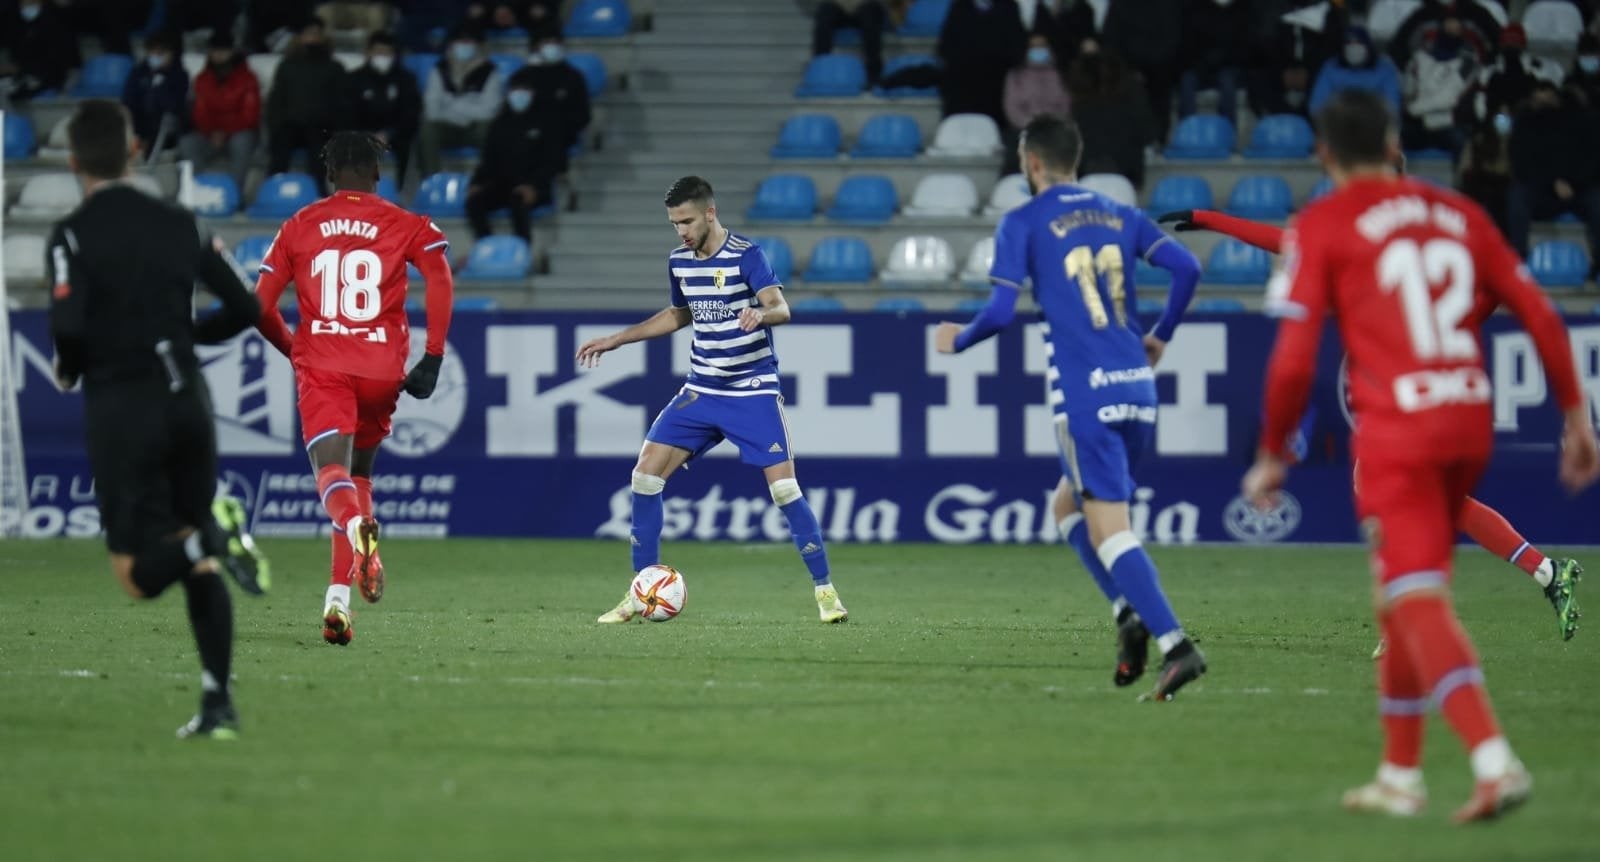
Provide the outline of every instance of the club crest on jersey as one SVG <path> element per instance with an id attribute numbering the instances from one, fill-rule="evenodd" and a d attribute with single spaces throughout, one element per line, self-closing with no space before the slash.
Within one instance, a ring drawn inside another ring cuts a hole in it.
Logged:
<path id="1" fill-rule="evenodd" d="M 723 289 L 725 284 L 725 274 L 721 269 L 715 271 L 713 279 L 715 288 L 719 291 Z"/>

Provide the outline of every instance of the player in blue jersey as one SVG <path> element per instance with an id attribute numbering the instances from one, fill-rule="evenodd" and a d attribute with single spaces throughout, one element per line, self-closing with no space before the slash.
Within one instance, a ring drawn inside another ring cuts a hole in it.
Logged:
<path id="1" fill-rule="evenodd" d="M 1034 198 L 1005 215 L 997 229 L 990 300 L 969 325 L 942 323 L 934 343 L 941 352 L 957 353 L 995 334 L 1011 322 L 1019 293 L 1027 281 L 1045 318 L 1048 394 L 1072 505 L 1063 522 L 1065 534 L 1118 615 L 1119 657 L 1115 683 L 1128 686 L 1143 672 L 1149 636 L 1153 633 L 1165 659 L 1152 698 L 1164 701 L 1207 670 L 1203 656 L 1184 633 L 1160 586 L 1155 566 L 1131 528 L 1129 505 L 1135 486 L 1131 473 L 1152 441 L 1158 405 L 1153 370 L 1193 294 L 1201 270 L 1195 257 L 1138 210 L 1074 185 L 1083 142 L 1075 124 L 1060 117 L 1046 114 L 1028 123 L 1018 147 Z M 1131 275 L 1140 258 L 1173 274 L 1166 312 L 1148 334 L 1140 332 Z"/>
<path id="2" fill-rule="evenodd" d="M 582 345 L 576 354 L 579 365 L 593 367 L 604 353 L 627 344 L 668 335 L 688 325 L 694 327 L 690 373 L 683 387 L 652 424 L 632 475 L 632 562 L 635 572 L 660 562 L 660 537 L 664 518 L 662 495 L 667 476 L 724 440 L 734 443 L 743 462 L 763 469 L 772 498 L 787 518 L 794 542 L 814 581 L 814 595 L 823 623 L 845 622 L 848 614 L 831 582 L 821 528 L 797 481 L 780 389 L 772 328 L 790 321 L 791 315 L 778 280 L 760 246 L 720 225 L 710 183 L 690 175 L 675 182 L 665 195 L 666 210 L 682 244 L 670 253 L 667 266 L 671 305 L 643 322 Z M 635 615 L 632 600 L 627 596 L 619 605 L 599 618 L 600 623 L 625 623 Z"/>

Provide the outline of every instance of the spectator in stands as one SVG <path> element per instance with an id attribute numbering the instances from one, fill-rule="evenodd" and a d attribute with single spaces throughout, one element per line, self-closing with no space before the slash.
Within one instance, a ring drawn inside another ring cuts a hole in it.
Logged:
<path id="1" fill-rule="evenodd" d="M 369 36 L 365 63 L 350 74 L 347 101 L 350 107 L 349 127 L 372 133 L 389 146 L 396 159 L 395 182 L 400 187 L 404 186 L 413 143 L 416 137 L 422 105 L 420 89 L 414 76 L 398 62 L 396 38 L 386 31 L 378 31 Z"/>
<path id="2" fill-rule="evenodd" d="M 855 27 L 862 33 L 862 53 L 869 87 L 876 86 L 881 78 L 883 63 L 883 34 L 888 18 L 888 9 L 881 0 L 824 0 L 818 5 L 813 22 L 812 55 L 817 56 L 832 53 L 835 32 L 842 27 Z"/>
<path id="3" fill-rule="evenodd" d="M 1142 76 L 1150 116 L 1153 120 L 1152 136 L 1146 143 L 1159 145 L 1165 142 L 1171 115 L 1173 90 L 1180 73 L 1180 52 L 1183 46 L 1183 0 L 1138 0 L 1138 2 L 1111 2 L 1104 20 L 1103 41 L 1106 48 L 1126 62 Z"/>
<path id="4" fill-rule="evenodd" d="M 999 127 L 1004 128 L 1003 92 L 1006 75 L 1023 57 L 1026 50 L 1026 35 L 1023 31 L 1016 0 L 953 0 L 937 41 L 937 54 L 945 66 L 941 84 L 942 113 L 946 116 L 961 113 L 976 113 L 991 116 Z"/>
<path id="5" fill-rule="evenodd" d="M 1510 116 L 1531 93 L 1538 82 L 1545 81 L 1559 85 L 1563 77 L 1561 68 L 1553 61 L 1526 53 L 1527 39 L 1522 25 L 1512 24 L 1501 30 L 1500 49 L 1494 62 L 1480 70 L 1472 88 L 1463 98 L 1457 112 L 1458 122 L 1467 127 L 1497 122 L 1506 122 Z M 1506 115 L 1506 120 L 1495 120 L 1498 115 Z"/>
<path id="6" fill-rule="evenodd" d="M 553 201 L 553 183 L 563 150 L 560 131 L 547 113 L 534 109 L 535 93 L 525 82 L 514 80 L 507 91 L 505 105 L 493 119 L 484 142 L 482 157 L 470 180 L 465 206 L 475 238 L 480 239 L 492 233 L 488 214 L 498 209 L 509 208 L 515 234 L 532 243 L 531 209 Z"/>
<path id="7" fill-rule="evenodd" d="M 419 166 L 424 177 L 440 170 L 442 150 L 453 148 L 482 146 L 490 122 L 503 102 L 504 80 L 484 51 L 481 32 L 469 26 L 457 30 L 450 40 L 447 53 L 429 74 L 424 91 Z"/>
<path id="8" fill-rule="evenodd" d="M 435 52 L 441 49 L 437 34 L 458 26 L 464 18 L 463 0 L 390 0 L 400 13 L 399 33 L 401 46 L 406 50 L 416 52 Z"/>
<path id="9" fill-rule="evenodd" d="M 1341 53 L 1323 64 L 1317 75 L 1308 104 L 1311 114 L 1316 114 L 1326 102 L 1339 92 L 1350 89 L 1362 89 L 1376 92 L 1388 102 L 1397 117 L 1401 112 L 1401 90 L 1399 73 L 1392 61 L 1375 50 L 1369 32 L 1363 27 L 1348 27 L 1345 32 Z"/>
<path id="10" fill-rule="evenodd" d="M 323 19 L 332 31 L 359 31 L 368 33 L 386 30 L 392 9 L 384 0 L 326 0 L 316 7 L 316 15 Z"/>
<path id="11" fill-rule="evenodd" d="M 246 0 L 246 45 L 249 53 L 268 53 L 276 50 L 291 39 L 293 34 L 298 32 L 305 21 L 313 16 L 315 0 Z"/>
<path id="12" fill-rule="evenodd" d="M 211 36 L 206 66 L 194 80 L 192 113 L 193 129 L 181 142 L 181 151 L 184 158 L 202 167 L 219 156 L 227 156 L 231 174 L 241 192 L 245 189 L 248 173 L 259 142 L 261 105 L 259 81 L 234 45 L 228 31 L 217 31 Z"/>
<path id="13" fill-rule="evenodd" d="M 1245 53 L 1245 9 L 1233 0 L 1186 0 L 1183 11 L 1183 49 L 1180 53 L 1183 70 L 1179 80 L 1178 115 L 1184 118 L 1196 112 L 1198 90 L 1213 85 L 1218 93 L 1218 113 L 1233 123 L 1237 123 L 1237 89 L 1243 74 L 1240 62 Z"/>
<path id="14" fill-rule="evenodd" d="M 591 106 L 586 79 L 580 71 L 567 61 L 563 39 L 559 31 L 545 32 L 532 43 L 527 65 L 513 74 L 513 82 L 525 82 L 534 94 L 535 111 L 551 115 L 554 130 L 561 145 L 561 162 L 558 172 L 565 173 L 567 166 L 567 152 L 579 143 L 583 132 L 591 122 Z"/>
<path id="15" fill-rule="evenodd" d="M 1501 25 L 1487 7 L 1474 0 L 1425 0 L 1422 4 L 1401 23 L 1387 46 L 1389 54 L 1397 66 L 1404 68 L 1417 53 L 1428 50 L 1441 32 L 1448 29 L 1451 41 L 1459 40 L 1464 51 L 1470 53 L 1477 64 L 1486 63 L 1492 56 L 1499 40 Z"/>
<path id="16" fill-rule="evenodd" d="M 1515 114 L 1511 130 L 1510 153 L 1512 179 L 1507 200 L 1507 234 L 1514 248 L 1526 258 L 1531 224 L 1534 219 L 1550 219 L 1567 212 L 1577 215 L 1585 224 L 1592 257 L 1600 257 L 1600 165 L 1594 157 L 1600 150 L 1600 130 L 1592 114 L 1564 103 L 1557 86 L 1547 81 L 1537 82 L 1523 109 Z M 1591 263 L 1590 277 L 1595 276 L 1595 266 Z"/>
<path id="17" fill-rule="evenodd" d="M 1593 34 L 1586 32 L 1579 37 L 1575 61 L 1565 79 L 1566 87 L 1585 108 L 1592 111 L 1600 111 L 1600 39 Z"/>
<path id="18" fill-rule="evenodd" d="M 1047 36 L 1036 34 L 1030 37 L 1028 50 L 1024 63 L 1013 69 L 1007 75 L 1004 91 L 1006 159 L 1002 174 L 1018 173 L 1020 166 L 1016 152 L 1016 146 L 1022 130 L 1032 120 L 1041 114 L 1050 113 L 1067 116 L 1070 106 L 1070 100 L 1062 81 Z"/>
<path id="19" fill-rule="evenodd" d="M 1316 71 L 1340 50 L 1347 17 L 1343 6 L 1327 7 L 1321 16 L 1308 14 L 1314 7 L 1291 11 L 1302 0 L 1256 0 L 1247 6 L 1247 30 L 1255 65 L 1248 74 L 1251 110 L 1259 116 L 1275 114 L 1293 114 L 1307 117 L 1310 92 Z"/>
<path id="20" fill-rule="evenodd" d="M 8 59 L 0 65 L 0 95 L 7 93 L 14 101 L 27 101 L 44 91 L 58 91 L 63 88 L 70 73 L 81 66 L 78 42 L 65 13 L 57 5 L 39 0 L 23 0 L 0 19 L 4 24 L 3 46 Z"/>
<path id="21" fill-rule="evenodd" d="M 188 126 L 188 106 L 189 82 L 187 73 L 179 59 L 180 49 L 177 34 L 163 32 L 151 36 L 145 40 L 145 55 L 142 62 L 135 65 L 125 82 L 121 100 L 131 116 L 133 130 L 148 155 L 174 148 Z"/>
<path id="22" fill-rule="evenodd" d="M 1137 187 L 1142 186 L 1145 169 L 1145 147 L 1154 137 L 1155 119 L 1150 115 L 1149 102 L 1137 79 L 1117 57 L 1101 50 L 1083 53 L 1074 63 L 1068 79 L 1073 116 L 1083 138 L 1083 152 L 1078 174 L 1113 173 L 1124 176 Z"/>
<path id="23" fill-rule="evenodd" d="M 467 5 L 465 21 L 484 30 L 505 30 L 520 28 L 526 30 L 530 39 L 540 39 L 553 33 L 559 35 L 561 28 L 559 0 L 474 0 Z"/>
<path id="24" fill-rule="evenodd" d="M 1459 157 L 1456 188 L 1475 201 L 1489 213 L 1502 232 L 1508 232 L 1506 217 L 1506 202 L 1510 181 L 1509 141 L 1510 117 L 1502 114 L 1503 128 L 1496 128 L 1494 124 L 1480 124 L 1462 129 L 1467 141 Z"/>
<path id="25" fill-rule="evenodd" d="M 1403 87 L 1405 110 L 1401 124 L 1402 141 L 1407 150 L 1439 149 L 1456 154 L 1464 142 L 1455 127 L 1454 111 L 1462 96 L 1469 88 L 1477 70 L 1477 59 L 1464 37 L 1464 30 L 1461 19 L 1446 17 L 1426 44 L 1408 59 Z"/>
<path id="26" fill-rule="evenodd" d="M 1048 39 L 1059 70 L 1064 75 L 1088 44 L 1095 50 L 1100 46 L 1092 5 L 1086 0 L 1024 0 L 1019 7 L 1025 30 L 1031 34 L 1042 34 Z"/>
<path id="27" fill-rule="evenodd" d="M 266 107 L 266 123 L 269 142 L 268 174 L 288 171 L 295 149 L 305 150 L 309 157 L 309 173 L 321 187 L 326 182 L 321 152 L 332 132 L 345 127 L 345 69 L 333 56 L 322 21 L 312 16 L 300 27 L 296 44 L 277 66 Z"/>

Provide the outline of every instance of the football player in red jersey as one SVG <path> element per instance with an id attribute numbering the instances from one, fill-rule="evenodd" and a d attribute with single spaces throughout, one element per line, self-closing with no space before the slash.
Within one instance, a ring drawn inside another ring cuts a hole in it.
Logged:
<path id="1" fill-rule="evenodd" d="M 1514 565 L 1533 579 L 1541 588 L 1557 614 L 1559 631 L 1564 640 L 1571 640 L 1578 628 L 1579 610 L 1575 588 L 1584 570 L 1576 559 L 1568 558 L 1549 558 L 1533 545 L 1498 511 L 1469 495 L 1461 516 L 1461 529 L 1478 545 Z M 1175 230 L 1210 230 L 1230 236 L 1274 254 L 1281 252 L 1285 231 L 1278 227 L 1207 210 L 1190 210 L 1162 214 L 1157 221 L 1172 224 Z M 1483 320 L 1494 311 L 1495 305 L 1482 303 L 1474 308 Z M 1379 659 L 1386 645 L 1380 641 L 1373 659 Z M 1354 478 L 1359 479 L 1360 468 L 1358 463 Z"/>
<path id="2" fill-rule="evenodd" d="M 1376 780 L 1345 793 L 1344 806 L 1353 810 L 1412 816 L 1426 801 L 1420 763 L 1423 719 L 1433 702 L 1468 748 L 1477 786 L 1455 817 L 1460 822 L 1490 818 L 1523 802 L 1531 791 L 1531 779 L 1500 731 L 1471 642 L 1454 615 L 1449 596 L 1451 554 L 1467 495 L 1487 464 L 1493 441 L 1490 383 L 1483 366 L 1475 305 L 1506 303 L 1522 322 L 1536 346 L 1565 421 L 1559 478 L 1574 491 L 1600 478 L 1600 451 L 1560 315 L 1532 282 L 1516 255 L 1481 208 L 1462 195 L 1397 175 L 1398 140 L 1388 108 L 1376 95 L 1346 90 L 1318 114 L 1318 153 L 1337 185 L 1334 193 L 1302 210 L 1285 239 L 1285 265 L 1269 288 L 1269 300 L 1283 319 L 1266 375 L 1264 421 L 1256 461 L 1242 482 L 1245 496 L 1265 503 L 1283 486 L 1289 461 L 1287 442 L 1309 397 L 1323 324 L 1331 314 L 1347 351 L 1352 401 L 1361 418 L 1353 444 L 1364 470 L 1356 505 L 1371 544 L 1379 621 L 1390 648 L 1379 662 L 1380 711 L 1386 744 Z"/>
<path id="3" fill-rule="evenodd" d="M 323 150 L 333 194 L 302 209 L 284 223 L 263 261 L 257 291 L 263 309 L 259 330 L 294 363 L 303 435 L 322 501 L 336 528 L 332 543 L 333 562 L 323 617 L 325 640 L 345 646 L 353 636 L 349 592 L 354 579 L 368 603 L 381 599 L 385 574 L 377 551 L 378 525 L 373 516 L 371 479 L 377 448 L 390 431 L 392 414 L 402 390 L 418 398 L 429 398 L 438 380 L 450 319 L 453 286 L 445 235 L 429 218 L 407 212 L 375 194 L 383 144 L 365 133 L 341 132 Z M 408 262 L 417 265 L 427 285 L 427 340 L 424 356 L 406 373 L 410 336 L 405 306 Z M 301 322 L 291 337 L 277 304 L 288 282 L 295 282 Z"/>

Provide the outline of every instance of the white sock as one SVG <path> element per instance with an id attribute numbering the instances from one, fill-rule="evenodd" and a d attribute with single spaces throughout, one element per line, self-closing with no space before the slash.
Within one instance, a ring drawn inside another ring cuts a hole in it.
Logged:
<path id="1" fill-rule="evenodd" d="M 184 542 L 184 549 L 186 558 L 192 563 L 197 563 L 206 557 L 202 544 L 200 533 L 197 531 L 193 531 L 187 536 Z"/>
<path id="2" fill-rule="evenodd" d="M 345 609 L 349 609 L 351 589 L 349 584 L 330 584 L 327 589 L 325 605 L 336 605 Z"/>
<path id="3" fill-rule="evenodd" d="M 1532 576 L 1541 587 L 1547 587 L 1552 583 L 1554 574 L 1553 562 L 1547 556 L 1539 565 L 1533 573 Z"/>
<path id="4" fill-rule="evenodd" d="M 1385 762 L 1380 764 L 1377 777 L 1379 782 L 1416 795 L 1421 795 L 1424 790 L 1422 770 L 1418 767 L 1402 767 Z"/>
<path id="5" fill-rule="evenodd" d="M 1507 741 L 1503 736 L 1495 736 L 1481 743 L 1471 751 L 1470 757 L 1473 773 L 1478 781 L 1494 781 L 1504 776 L 1510 770 L 1515 759 Z"/>
<path id="6" fill-rule="evenodd" d="M 1180 627 L 1157 637 L 1157 645 L 1164 656 L 1179 644 L 1186 639 L 1186 635 Z"/>
<path id="7" fill-rule="evenodd" d="M 832 587 L 831 581 L 825 581 L 821 583 L 814 583 L 814 590 L 820 590 Z"/>
<path id="8" fill-rule="evenodd" d="M 1129 603 L 1125 597 L 1120 597 L 1112 602 L 1111 607 L 1112 614 L 1114 621 L 1119 620 L 1124 609 L 1129 608 Z"/>

